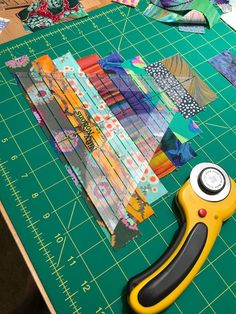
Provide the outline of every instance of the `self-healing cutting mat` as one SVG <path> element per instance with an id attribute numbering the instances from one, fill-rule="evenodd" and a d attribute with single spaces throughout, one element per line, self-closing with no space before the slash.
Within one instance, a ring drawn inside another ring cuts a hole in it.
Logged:
<path id="1" fill-rule="evenodd" d="M 142 0 L 136 9 L 114 4 L 89 14 L 88 18 L 50 28 L 1 46 L 0 139 L 1 158 L 0 175 L 1 190 L 0 196 L 6 211 L 27 253 L 56 312 L 64 314 L 69 313 L 131 313 L 126 303 L 125 286 L 130 277 L 145 269 L 164 252 L 178 227 L 178 216 L 172 203 L 176 192 L 188 177 L 192 167 L 199 162 L 208 161 L 218 163 L 236 180 L 236 149 L 235 130 L 236 89 L 209 64 L 207 60 L 226 49 L 236 54 L 236 33 L 221 21 L 204 35 L 182 33 L 174 28 L 144 17 L 142 13 L 148 2 Z M 33 59 L 48 53 L 52 59 L 70 51 L 77 58 L 94 53 L 104 56 L 117 49 L 125 59 L 138 55 L 142 56 L 147 64 L 180 53 L 184 58 L 217 94 L 218 98 L 194 119 L 205 133 L 191 142 L 198 156 L 179 170 L 174 172 L 162 181 L 170 192 L 155 204 L 156 215 L 139 226 L 143 236 L 133 241 L 118 252 L 114 252 L 104 235 L 86 207 L 71 179 L 66 172 L 39 126 L 14 80 L 8 72 L 4 62 L 27 53 Z M 208 259 L 194 281 L 180 298 L 165 313 L 234 313 L 236 305 L 235 292 L 236 273 L 235 268 L 236 239 L 235 234 L 235 217 L 232 217 L 224 226 Z"/>

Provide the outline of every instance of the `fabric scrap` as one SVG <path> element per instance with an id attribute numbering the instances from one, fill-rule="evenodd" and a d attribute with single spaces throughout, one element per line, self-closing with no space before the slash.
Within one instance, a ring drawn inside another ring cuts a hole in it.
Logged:
<path id="1" fill-rule="evenodd" d="M 81 18 L 87 16 L 87 14 L 83 6 L 79 0 L 36 0 L 36 2 L 32 3 L 29 7 L 25 8 L 16 14 L 19 19 L 32 31 L 34 31 L 54 25 L 56 23 L 68 20 Z"/>
<path id="2" fill-rule="evenodd" d="M 179 25 L 178 27 L 179 31 L 184 32 L 196 33 L 200 34 L 204 34 L 205 32 L 205 27 L 202 25 L 194 25 L 188 24 L 190 25 Z"/>
<path id="3" fill-rule="evenodd" d="M 171 1 L 151 0 L 151 2 L 148 6 L 144 12 L 144 15 L 164 23 L 192 24 L 204 24 L 209 25 L 210 28 L 214 26 L 219 20 L 220 16 L 214 6 L 210 1 L 203 1 L 199 0 L 187 1 L 177 1 L 175 0 Z"/>
<path id="4" fill-rule="evenodd" d="M 154 154 L 153 158 L 152 159 L 149 164 L 152 169 L 157 176 L 158 178 L 162 178 L 166 176 L 172 172 L 177 168 L 160 147 L 158 147 Z"/>
<path id="5" fill-rule="evenodd" d="M 208 104 L 215 100 L 217 96 L 216 95 L 199 76 L 188 64 L 179 54 L 163 60 L 161 62 L 168 70 L 172 74 L 176 77 L 176 78 L 184 87 L 195 100 L 199 105 L 200 107 L 204 107 Z"/>
<path id="6" fill-rule="evenodd" d="M 236 56 L 231 53 L 227 50 L 223 52 L 210 59 L 209 62 L 215 69 L 225 77 L 226 77 L 231 84 L 236 87 Z"/>
<path id="7" fill-rule="evenodd" d="M 175 135 L 179 140 L 182 143 L 184 143 L 192 139 L 196 136 L 201 134 L 203 132 L 202 131 L 195 122 L 191 119 L 186 119 L 178 112 L 177 112 L 171 122 L 169 126 L 170 129 Z"/>
<path id="8" fill-rule="evenodd" d="M 168 23 L 189 24 L 195 24 L 193 23 L 207 25 L 207 22 L 202 13 L 197 11 L 198 10 L 192 10 L 187 13 L 187 14 L 183 15 L 173 12 L 170 11 L 157 6 L 157 5 L 150 3 L 146 9 L 143 14 L 146 16 L 156 20 L 160 22 Z"/>
<path id="9" fill-rule="evenodd" d="M 191 145 L 187 142 L 183 144 L 181 144 L 174 134 L 170 129 L 168 129 L 163 138 L 160 147 L 162 150 L 168 157 L 176 167 L 180 167 L 182 166 L 193 158 L 197 156 L 196 152 L 192 149 Z"/>
<path id="10" fill-rule="evenodd" d="M 126 5 L 132 7 L 136 7 L 138 4 L 140 0 L 113 0 L 111 1 Z"/>

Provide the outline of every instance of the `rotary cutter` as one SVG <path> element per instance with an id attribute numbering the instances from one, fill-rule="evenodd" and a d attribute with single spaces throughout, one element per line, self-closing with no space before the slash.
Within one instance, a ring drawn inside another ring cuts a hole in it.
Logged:
<path id="1" fill-rule="evenodd" d="M 145 271 L 134 277 L 128 282 L 128 301 L 131 307 L 136 313 L 143 314 L 152 314 L 161 312 L 174 302 L 191 282 L 205 261 L 220 231 L 223 222 L 229 218 L 234 212 L 236 208 L 236 184 L 226 173 L 222 168 L 217 165 L 210 163 L 200 163 L 191 170 L 190 178 L 182 187 L 179 191 L 176 198 L 176 202 L 182 214 L 183 220 L 183 224 L 178 236 L 173 244 L 160 259 Z"/>

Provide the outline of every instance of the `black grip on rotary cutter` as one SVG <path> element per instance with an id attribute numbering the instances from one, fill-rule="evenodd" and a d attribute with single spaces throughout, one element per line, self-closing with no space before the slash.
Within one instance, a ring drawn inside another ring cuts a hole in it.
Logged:
<path id="1" fill-rule="evenodd" d="M 150 275 L 160 267 L 172 254 L 177 247 L 181 240 L 184 234 L 186 228 L 186 224 L 184 223 L 181 227 L 181 229 L 179 230 L 177 235 L 167 249 L 163 255 L 154 263 L 148 268 L 144 271 L 130 279 L 127 285 L 127 289 L 129 295 L 135 286 L 136 286 L 148 276 Z"/>
<path id="2" fill-rule="evenodd" d="M 140 290 L 138 295 L 138 299 L 141 305 L 145 307 L 149 307 L 154 305 L 158 303 L 162 300 L 168 295 L 181 283 L 191 270 L 197 261 L 202 252 L 207 239 L 208 230 L 207 226 L 203 223 L 197 223 L 191 231 L 182 247 L 176 256 L 165 269 L 152 279 Z M 159 262 L 151 266 L 153 272 L 158 269 L 160 265 L 160 260 Z M 150 269 L 142 273 L 142 279 L 146 278 L 150 273 Z"/>

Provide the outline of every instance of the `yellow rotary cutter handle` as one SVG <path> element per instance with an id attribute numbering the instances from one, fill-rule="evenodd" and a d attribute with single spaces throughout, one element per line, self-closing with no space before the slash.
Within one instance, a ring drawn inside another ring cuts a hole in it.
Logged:
<path id="1" fill-rule="evenodd" d="M 145 271 L 131 279 L 128 284 L 128 300 L 131 307 L 136 313 L 143 314 L 152 314 L 161 312 L 174 302 L 191 282 L 205 261 L 220 231 L 223 222 L 229 218 L 234 212 L 236 208 L 236 184 L 226 173 L 221 167 L 211 163 L 200 163 L 191 170 L 190 178 L 179 191 L 176 198 L 177 205 L 181 211 L 183 219 L 183 224 L 178 236 L 173 244 L 162 257 Z"/>

